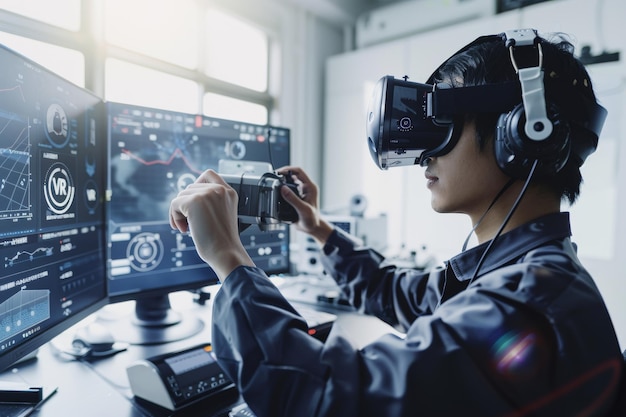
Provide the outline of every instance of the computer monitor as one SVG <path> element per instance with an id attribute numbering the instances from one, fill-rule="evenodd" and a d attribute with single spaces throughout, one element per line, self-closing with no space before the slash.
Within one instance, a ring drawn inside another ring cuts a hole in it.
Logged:
<path id="1" fill-rule="evenodd" d="M 107 303 L 106 254 L 104 202 L 106 166 L 106 151 L 102 100 L 89 92 L 55 75 L 36 63 L 5 47 L 0 45 L 0 256 L 0 369 L 4 370 L 23 358 L 33 356 L 42 345 Z"/>
<path id="2" fill-rule="evenodd" d="M 198 333 L 204 324 L 199 319 L 178 313 L 171 308 L 169 294 L 175 291 L 196 289 L 219 283 L 217 276 L 197 254 L 191 237 L 172 229 L 169 222 L 169 209 L 171 200 L 206 169 L 223 170 L 233 173 L 238 170 L 260 170 L 283 166 L 289 162 L 290 131 L 286 128 L 272 127 L 118 103 L 108 102 L 107 106 L 109 155 L 108 204 L 109 294 L 111 303 L 135 300 L 134 317 L 126 317 L 109 326 L 117 340 L 137 344 L 154 344 L 179 340 Z M 289 230 L 287 225 L 276 230 L 263 231 L 254 224 L 241 233 L 242 241 L 256 264 L 270 274 L 289 271 Z"/>

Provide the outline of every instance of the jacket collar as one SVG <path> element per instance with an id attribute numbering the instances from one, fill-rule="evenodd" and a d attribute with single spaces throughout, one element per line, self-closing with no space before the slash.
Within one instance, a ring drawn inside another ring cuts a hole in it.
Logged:
<path id="1" fill-rule="evenodd" d="M 567 238 L 571 235 L 569 213 L 561 212 L 543 216 L 499 236 L 487 255 L 480 269 L 478 277 L 483 275 L 511 262 L 529 251 L 550 241 Z M 452 258 L 448 262 L 459 281 L 471 280 L 479 261 L 490 242 L 484 243 L 468 250 Z"/>

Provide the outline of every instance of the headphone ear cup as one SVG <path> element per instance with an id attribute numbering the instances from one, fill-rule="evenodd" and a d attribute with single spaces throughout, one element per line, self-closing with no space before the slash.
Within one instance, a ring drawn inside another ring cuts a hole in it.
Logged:
<path id="1" fill-rule="evenodd" d="M 494 148 L 496 160 L 500 168 L 509 176 L 520 179 L 526 179 L 534 162 L 538 161 L 534 177 L 544 177 L 556 174 L 566 163 L 569 157 L 571 145 L 569 138 L 569 124 L 560 117 L 558 110 L 555 106 L 547 106 L 548 119 L 552 122 L 553 130 L 548 138 L 541 140 L 532 140 L 525 134 L 524 127 L 526 120 L 523 104 L 519 104 L 508 113 L 501 114 L 497 122 Z"/>

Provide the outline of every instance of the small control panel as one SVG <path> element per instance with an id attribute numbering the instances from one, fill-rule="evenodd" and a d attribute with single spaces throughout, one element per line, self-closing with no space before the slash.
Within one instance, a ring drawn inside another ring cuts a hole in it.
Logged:
<path id="1" fill-rule="evenodd" d="M 210 344 L 204 344 L 183 351 L 158 356 L 144 360 L 138 361 L 127 367 L 127 373 L 133 395 L 137 397 L 170 410 L 176 410 L 219 393 L 236 389 L 233 382 L 227 377 L 216 361 Z"/>

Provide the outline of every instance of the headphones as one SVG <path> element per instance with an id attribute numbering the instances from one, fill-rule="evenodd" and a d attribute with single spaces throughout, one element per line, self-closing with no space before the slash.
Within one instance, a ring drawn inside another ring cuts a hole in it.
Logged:
<path id="1" fill-rule="evenodd" d="M 510 112 L 501 114 L 497 122 L 495 138 L 495 154 L 498 165 L 509 176 L 520 179 L 526 178 L 533 164 L 537 161 L 535 176 L 542 177 L 553 175 L 560 171 L 568 161 L 571 149 L 569 123 L 564 118 L 555 104 L 546 102 L 543 80 L 543 57 L 541 44 L 534 29 L 508 31 L 504 33 L 505 46 L 509 49 L 511 62 L 519 78 L 523 103 L 517 104 Z M 521 48 L 534 48 L 537 54 L 537 65 L 519 69 L 516 60 L 516 52 Z"/>
<path id="2" fill-rule="evenodd" d="M 579 165 L 595 150 L 607 113 L 606 109 L 587 97 L 573 90 L 571 86 L 557 80 L 549 86 L 550 97 L 558 99 L 558 103 L 547 102 L 543 80 L 543 53 L 540 39 L 534 29 L 522 29 L 480 37 L 455 53 L 453 57 L 478 44 L 501 40 L 509 51 L 511 62 L 518 76 L 518 80 L 500 83 L 451 88 L 447 83 L 433 83 L 434 75 L 446 64 L 448 59 L 435 71 L 426 85 L 388 76 L 381 78 L 376 86 L 369 106 L 366 125 L 370 153 L 379 168 L 386 169 L 393 166 L 424 165 L 429 158 L 446 154 L 454 147 L 460 134 L 455 127 L 460 117 L 468 113 L 500 113 L 496 127 L 494 145 L 498 166 L 509 176 L 525 180 L 536 160 L 535 177 L 550 176 L 560 171 L 570 158 L 574 157 Z M 576 141 L 571 141 L 571 133 L 577 130 Z"/>

